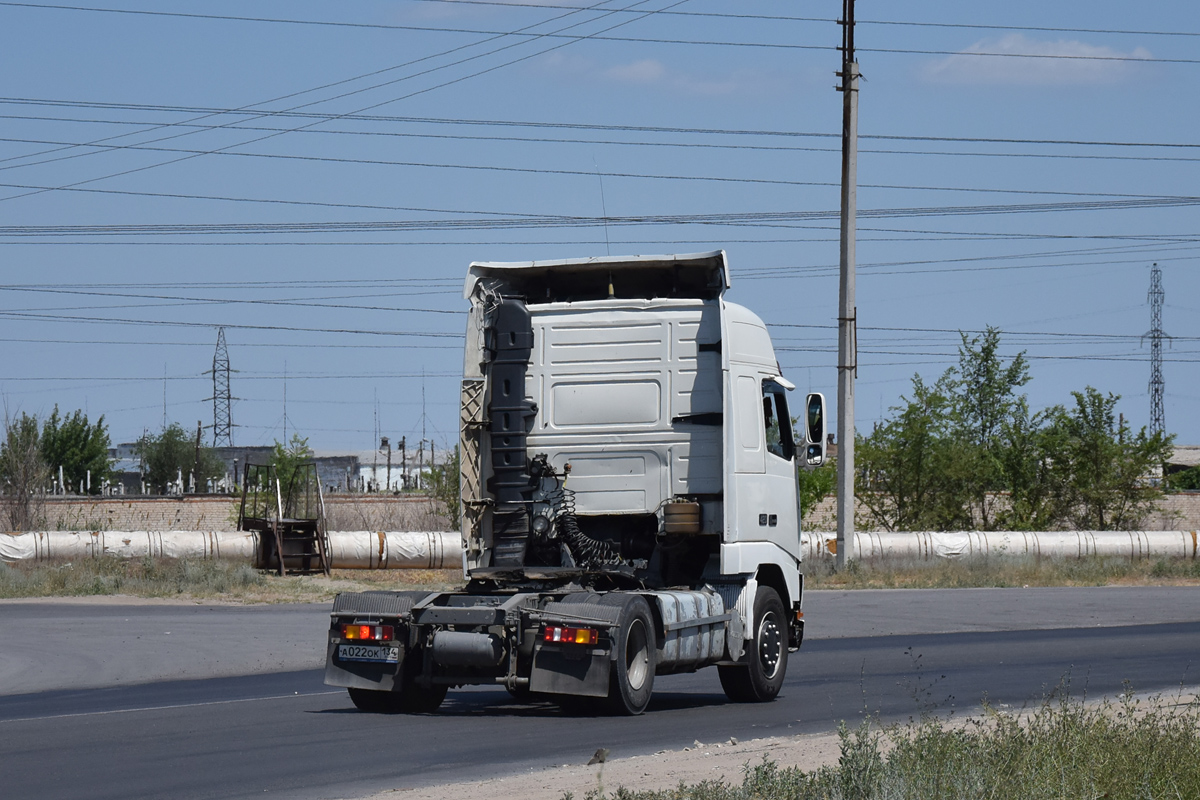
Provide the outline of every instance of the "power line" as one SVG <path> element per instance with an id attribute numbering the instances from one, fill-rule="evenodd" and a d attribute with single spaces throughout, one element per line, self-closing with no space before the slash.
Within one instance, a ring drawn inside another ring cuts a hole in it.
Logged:
<path id="1" fill-rule="evenodd" d="M 595 171 L 561 169 L 461 164 L 290 154 L 251 152 L 233 152 L 228 148 L 208 150 L 137 145 L 80 145 L 100 148 L 111 151 L 136 151 L 185 154 L 189 157 L 212 155 L 231 157 L 362 165 L 405 167 L 569 176 L 596 176 Z M 712 176 L 696 176 L 611 172 L 604 172 L 605 177 L 660 180 L 705 181 L 798 186 L 833 186 L 830 182 Z M 4 137 L 0 141 L 46 144 L 69 144 L 71 143 Z M 51 187 L 3 199 L 14 199 L 61 188 Z M 4 170 L 19 169 L 31 165 L 13 164 L 0 168 Z M 85 181 L 62 188 L 73 188 L 89 181 Z"/>
<path id="2" fill-rule="evenodd" d="M 625 215 L 605 217 L 566 217 L 554 219 L 500 218 L 443 220 L 337 221 L 282 223 L 256 222 L 81 225 L 0 225 L 0 237 L 28 237 L 98 235 L 266 235 L 296 233 L 353 233 L 406 230 L 473 230 L 593 227 L 607 225 L 646 225 L 679 224 L 788 226 L 798 221 L 836 219 L 838 211 L 786 211 L 665 215 Z M 1190 207 L 1200 205 L 1200 197 L 1179 197 L 971 206 L 913 207 L 866 209 L 857 213 L 864 218 L 898 218 L 1096 211 Z"/>
<path id="3" fill-rule="evenodd" d="M 293 117 L 339 121 L 343 120 L 448 125 L 516 127 L 623 132 L 674 133 L 745 137 L 750 136 L 797 138 L 838 138 L 841 134 L 834 132 L 671 126 L 655 126 L 620 124 L 598 124 L 544 121 L 378 115 L 357 113 L 335 114 L 312 112 L 259 110 L 254 111 L 232 108 L 123 103 L 38 98 L 0 97 L 0 104 L 35 105 L 123 110 L 157 111 L 197 114 L 239 114 L 267 117 Z M 976 143 L 1059 145 L 1108 147 L 1155 147 L 1197 149 L 1200 143 L 1176 142 L 1138 142 L 1123 140 L 1108 141 L 1102 140 L 998 137 L 958 137 L 938 135 L 864 134 L 858 138 L 882 140 Z M 165 123 L 166 127 L 177 123 Z"/>
<path id="4" fill-rule="evenodd" d="M 858 48 L 862 52 L 910 55 L 939 55 L 943 56 L 1055 60 L 1082 61 L 1097 61 L 1127 63 L 1153 63 L 1200 64 L 1200 59 L 1126 56 L 1075 55 L 972 51 L 960 51 L 921 49 L 881 48 Z"/>
<path id="5" fill-rule="evenodd" d="M 348 28 L 352 29 L 489 34 L 496 32 L 475 29 L 319 20 L 307 20 L 288 18 L 260 17 L 88 7 L 37 3 L 0 2 L 1 6 L 176 18 Z M 898 26 L 931 28 L 1129 35 L 1173 37 L 1198 37 L 1198 32 L 1013 25 L 923 22 L 888 20 L 857 20 L 858 25 Z M 676 11 L 662 11 L 662 16 L 816 23 L 835 23 L 836 19 L 779 15 Z M 532 4 L 491 0 L 422 0 L 450 4 L 494 6 L 529 9 Z M 697 42 L 682 40 L 600 37 L 604 40 L 660 43 L 737 45 L 730 42 Z M 578 6 L 539 3 L 532 7 L 539 9 L 580 10 Z M 751 43 L 744 46 L 785 46 L 757 43 Z M 618 9 L 617 13 L 640 13 Z"/>
<path id="6" fill-rule="evenodd" d="M 566 46 L 587 36 L 583 36 L 543 50 L 536 53 L 512 60 L 448 81 L 415 91 L 403 96 L 367 106 L 348 113 L 359 114 L 401 100 L 406 99 L 467 80 L 528 59 Z M 315 101 L 297 106 L 293 110 L 303 108 L 323 102 L 328 102 L 386 86 L 443 69 L 459 65 L 503 51 L 536 40 L 528 40 L 514 44 L 505 45 L 488 52 L 467 57 L 451 63 L 445 64 L 376 85 L 343 93 L 320 101 Z M 252 139 L 204 153 L 184 156 L 180 158 L 127 170 L 73 183 L 60 188 L 73 187 L 108 179 L 141 172 L 159 167 L 177 163 L 204 155 L 207 155 L 258 142 L 281 135 L 287 131 L 281 131 Z M 457 51 L 483 44 L 509 34 L 507 33 L 480 42 L 476 42 L 461 46 L 430 56 L 423 57 L 403 64 L 377 71 L 345 81 L 340 81 L 329 85 L 337 85 L 362 78 L 401 68 L 433 58 L 451 54 Z M 511 33 L 519 33 L 541 25 L 585 11 L 604 3 L 598 3 L 593 6 L 575 9 L 571 12 L 548 20 L 530 25 Z M 35 191 L 0 199 L 0 202 L 29 196 L 42 193 Z M 602 33 L 631 23 L 637 20 L 629 20 L 600 31 Z M 587 23 L 578 23 L 558 29 L 555 33 L 560 33 Z M 632 9 L 645 3 L 650 0 L 640 0 L 625 9 Z M 666 8 L 669 8 L 682 4 L 688 0 L 679 0 Z M 345 114 L 328 117 L 328 121 L 343 118 Z M 315 122 L 295 129 L 300 130 L 320 123 Z M 306 90 L 288 96 L 294 96 L 317 90 Z M 177 138 L 191 133 L 175 134 L 174 136 L 164 138 Z M 601 19 L 614 13 L 610 11 L 595 19 Z M 643 18 L 654 11 L 644 13 L 639 19 Z M 592 23 L 597 20 L 587 20 Z M 153 141 L 163 141 L 161 138 Z M 64 157 L 73 158 L 78 156 Z"/>
<path id="7" fill-rule="evenodd" d="M 1082 338 L 1115 341 L 1139 341 L 1141 336 L 1125 334 L 1060 332 L 1048 331 L 999 331 L 1004 335 L 1050 337 L 1068 339 L 1078 339 Z M 900 332 L 907 333 L 930 333 L 960 335 L 985 335 L 987 330 L 874 326 L 859 326 L 860 331 Z M 782 323 L 766 322 L 768 328 L 782 328 L 828 330 L 836 330 L 837 326 L 831 323 Z M 1180 341 L 1200 341 L 1200 336 L 1192 337 L 1173 337 Z"/>
<path id="8" fill-rule="evenodd" d="M 245 304 L 299 306 L 365 311 L 410 311 L 436 313 L 458 316 L 461 312 L 456 310 L 306 302 L 301 299 L 266 298 L 262 299 L 194 297 L 171 295 L 159 295 L 128 292 L 103 292 L 81 288 L 71 289 L 32 285 L 0 286 L 0 291 L 155 300 L 180 300 L 192 304 Z M 1012 254 L 859 264 L 860 268 L 876 270 L 888 267 L 896 267 L 1020 260 L 1051 257 L 1098 256 L 1127 252 L 1148 246 L 1122 246 Z M 898 270 L 894 272 L 872 272 L 880 275 L 936 272 L 1055 268 L 1074 266 L 1097 266 L 1115 264 L 1145 263 L 1142 259 L 1006 265 L 928 270 Z M 738 273 L 737 277 L 744 280 L 767 279 L 777 280 L 783 277 L 808 277 L 814 274 L 832 272 L 838 266 L 832 265 L 782 266 L 754 268 Z M 69 308 L 38 308 L 38 312 L 136 307 L 163 308 L 162 304 L 91 306 Z M 376 292 L 366 295 L 341 295 L 343 299 L 386 296 Z M 439 295 L 458 295 L 454 290 L 438 290 Z M 1195 250 L 1199 247 L 1159 248 Z M 407 291 L 399 294 L 405 296 L 412 293 Z"/>
<path id="9" fill-rule="evenodd" d="M 209 348 L 208 342 L 172 342 L 136 340 L 62 339 L 0 337 L 0 342 L 19 344 L 27 343 L 40 344 L 55 344 L 105 346 L 170 347 Z M 306 349 L 344 349 L 367 350 L 373 349 L 394 350 L 429 349 L 462 350 L 458 345 L 434 345 L 409 343 L 390 345 L 317 343 L 296 343 L 238 343 L 241 349 L 269 348 Z M 238 400 L 244 401 L 245 397 Z"/>
<path id="10" fill-rule="evenodd" d="M 233 241 L 179 240 L 92 240 L 82 239 L 60 240 L 39 238 L 8 241 L 0 240 L 0 246 L 23 247 L 40 246 L 73 247 L 163 247 L 182 248 L 205 247 L 389 247 L 437 246 L 442 247 L 516 246 L 551 247 L 605 245 L 604 239 L 589 240 L 571 236 L 568 242 L 550 239 L 528 240 L 490 240 L 470 238 L 429 240 L 322 241 L 314 240 Z M 1022 233 L 1017 234 L 957 232 L 947 231 L 938 235 L 859 238 L 862 242 L 885 243 L 1028 241 L 1056 240 L 1105 241 L 1122 240 L 1161 243 L 1196 241 L 1184 236 L 1161 235 L 1049 234 Z M 689 246 L 701 245 L 823 243 L 836 241 L 836 237 L 765 237 L 743 238 L 724 236 L 718 239 L 688 238 L 671 238 L 609 239 L 610 245 L 644 246 L 648 245 Z M 827 230 L 829 226 L 794 225 L 786 227 L 806 230 Z M 859 231 L 883 231 L 892 230 L 864 226 Z M 413 292 L 414 296 L 431 292 Z M 440 294 L 458 292 L 434 292 Z"/>
<path id="11" fill-rule="evenodd" d="M 113 149 L 255 158 L 293 160 L 366 165 L 526 173 L 563 176 L 596 176 L 596 171 L 560 169 L 389 160 L 289 154 L 212 151 L 130 145 L 82 145 Z M 885 184 L 860 184 L 860 188 L 913 191 L 933 191 L 1102 197 L 1150 197 L 1162 199 L 1161 195 L 1095 192 L 1074 192 L 1047 190 L 999 189 L 984 187 L 949 187 Z M 703 181 L 800 186 L 833 187 L 839 184 L 828 181 L 808 181 L 722 176 L 656 174 L 607 171 L 599 174 L 605 177 L 657 180 Z M 120 193 L 175 197 L 185 199 L 216 199 L 230 201 L 255 202 L 364 208 L 369 207 L 359 204 L 328 204 L 312 201 L 258 200 L 178 194 L 125 192 Z M 7 137 L 0 137 L 0 141 L 47 144 L 65 144 L 69 143 Z M 17 169 L 27 165 L 0 166 L 0 170 Z M 58 187 L 29 187 L 37 190 L 56 191 Z M 107 191 L 66 187 L 66 191 Z M 0 184 L 4 186 L 22 186 L 17 184 Z"/>
<path id="12" fill-rule="evenodd" d="M 576 39 L 574 35 L 558 33 L 528 33 L 442 26 L 342 22 L 280 18 L 173 12 L 9 2 L 0 2 L 0 6 L 23 7 L 50 10 L 62 10 L 144 16 L 280 24 L 403 31 L 421 33 L 444 33 L 495 36 L 525 36 L 531 38 L 553 38 Z M 829 46 L 763 42 L 740 42 L 720 40 L 696 40 L 661 38 L 591 35 L 587 39 L 595 41 L 733 47 L 809 50 L 831 50 Z M 624 9 L 603 9 L 606 15 L 621 11 L 644 15 L 647 11 Z M 584 10 L 577 6 L 553 6 L 561 9 L 600 11 L 595 5 Z"/>
<path id="13" fill-rule="evenodd" d="M 1067 33 L 1081 33 L 1197 37 L 1200 33 L 1181 31 L 1130 30 L 1116 29 L 1010 25 L 959 23 L 947 23 L 883 20 L 866 20 L 857 18 L 856 25 L 903 26 L 960 29 L 1005 30 Z M 838 19 L 823 17 L 806 17 L 783 15 L 682 11 L 661 12 L 665 16 L 679 16 L 684 17 L 816 23 L 837 23 Z M 499 0 L 417 0 L 430 3 L 491 6 L 515 8 L 528 8 L 528 3 Z M 539 2 L 537 8 L 573 8 L 565 5 L 555 5 Z"/>
<path id="14" fill-rule="evenodd" d="M 104 317 L 92 317 L 44 314 L 10 311 L 0 311 L 0 318 L 23 319 L 33 321 L 66 322 L 76 322 L 92 324 L 117 324 L 156 327 L 213 328 L 222 327 L 234 329 L 345 334 L 377 336 L 440 338 L 461 339 L 463 335 L 459 333 L 444 333 L 425 331 L 396 331 L 308 327 L 277 325 L 259 325 L 244 323 L 210 323 L 173 320 L 156 320 Z"/>
<path id="15" fill-rule="evenodd" d="M 272 198 L 247 198 L 230 196 L 138 191 L 72 187 L 51 187 L 22 184 L 12 184 L 0 183 L 0 187 L 32 189 L 44 189 L 48 191 L 60 191 L 178 199 L 186 199 L 292 205 L 363 210 L 406 211 L 419 213 L 470 214 L 511 216 L 513 212 L 503 212 L 469 209 L 448 209 L 421 207 L 377 205 L 356 203 L 342 203 L 278 199 Z M 523 215 L 534 219 L 541 218 L 554 218 L 560 215 L 548 215 L 528 213 Z"/>
<path id="16" fill-rule="evenodd" d="M 250 299 L 242 298 L 205 298 L 174 295 L 158 295 L 131 293 L 89 291 L 78 289 L 43 288 L 0 286 L 0 291 L 58 294 L 86 296 L 183 301 L 199 304 L 235 304 L 292 306 L 320 308 L 398 312 L 445 314 L 457 315 L 461 312 L 425 307 L 399 307 L 309 302 L 298 300 Z"/>
<path id="17" fill-rule="evenodd" d="M 1093 28 L 987 24 L 924 22 L 888 20 L 859 20 L 857 24 L 894 26 L 959 29 L 998 30 L 1063 33 L 1082 33 L 1174 37 L 1199 37 L 1200 32 Z"/>
<path id="18" fill-rule="evenodd" d="M 384 287 L 407 286 L 414 284 L 441 284 L 461 286 L 462 281 L 456 278 L 416 277 L 401 278 L 382 278 L 360 279 L 347 278 L 329 279 L 316 279 L 221 281 L 189 281 L 187 285 L 192 288 L 230 288 L 234 289 L 293 288 L 365 287 L 376 286 Z M 76 282 L 71 284 L 77 289 L 128 288 L 129 282 L 95 283 Z M 8 288 L 18 289 L 29 288 L 60 288 L 58 283 L 12 283 L 3 285 Z M 179 287 L 179 282 L 156 283 L 152 282 L 138 282 L 138 286 L 144 289 L 174 289 Z"/>
<path id="19" fill-rule="evenodd" d="M 596 145 L 630 147 L 709 149 L 749 152 L 794 152 L 837 153 L 838 148 L 773 144 L 728 144 L 709 142 L 660 142 L 641 140 L 558 138 L 525 136 L 477 136 L 461 134 L 442 134 L 395 131 L 305 129 L 290 132 L 318 135 L 410 138 L 476 142 L 480 141 L 575 145 Z M 1200 158 L 1179 156 L 1131 156 L 1072 153 L 1031 153 L 882 149 L 860 148 L 859 152 L 872 154 L 1023 158 L 1197 162 Z M 135 125 L 151 125 L 146 121 L 109 120 L 94 118 L 53 117 L 32 115 L 0 115 L 0 119 L 12 119 L 90 124 Z M 261 131 L 287 131 L 283 128 L 232 123 L 221 125 L 201 125 L 197 123 L 182 122 L 178 123 L 163 123 L 164 127 L 188 127 L 199 131 L 216 130 L 236 125 L 236 130 Z M 1147 147 L 1164 146 L 1195 147 L 1187 144 L 1165 145 L 1126 143 L 1126 146 Z M 14 188 L 42 188 L 46 187 L 0 184 Z M 0 163 L 18 158 L 0 159 Z"/>
<path id="20" fill-rule="evenodd" d="M 251 119 L 260 119 L 265 115 L 261 109 L 253 112 L 249 110 L 268 103 L 272 103 L 350 83 L 390 72 L 437 58 L 448 55 L 496 40 L 504 36 L 500 35 L 479 41 L 455 47 L 395 65 L 333 82 L 308 89 L 290 93 L 267 100 L 237 108 L 235 113 L 248 114 L 256 114 Z M 392 84 L 401 80 L 405 80 L 462 63 L 465 61 L 459 61 L 433 68 L 433 69 L 407 76 L 363 89 L 358 89 L 318 101 L 307 103 L 284 110 L 294 112 L 324 102 L 339 99 L 373 89 Z M 584 8 L 574 7 L 568 12 L 519 29 L 515 32 L 524 31 L 581 13 L 592 7 Z M 93 144 L 149 132 L 171 126 L 171 124 L 165 125 L 156 125 L 144 131 L 140 131 L 99 140 Z M 464 60 L 470 60 L 494 53 L 509 48 L 505 47 Z M 192 122 L 214 115 L 209 112 L 202 112 L 203 116 L 187 121 Z M 603 5 L 603 1 L 594 5 L 599 5 Z M 167 138 L 177 138 L 175 135 Z M 634 5 L 640 5 L 640 1 Z"/>
<path id="21" fill-rule="evenodd" d="M 455 378 L 460 377 L 458 373 L 441 372 L 426 372 L 422 373 L 340 373 L 318 374 L 244 374 L 238 379 L 246 381 L 260 381 L 335 380 L 339 381 L 354 380 L 411 379 L 425 377 Z M 208 380 L 207 373 L 194 375 L 120 376 L 109 375 L 94 377 L 76 375 L 56 376 L 4 376 L 3 381 L 24 382 L 59 382 L 70 383 L 104 381 L 116 384 L 135 382 L 152 382 L 167 381 L 172 382 Z"/>

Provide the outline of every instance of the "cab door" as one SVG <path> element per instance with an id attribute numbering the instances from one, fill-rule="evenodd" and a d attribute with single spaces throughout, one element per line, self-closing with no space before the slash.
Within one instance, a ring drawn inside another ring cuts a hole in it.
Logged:
<path id="1" fill-rule="evenodd" d="M 793 555 L 798 552 L 799 527 L 795 460 L 796 450 L 792 423 L 787 400 L 787 388 L 772 376 L 762 376 L 760 383 L 765 456 L 764 472 L 762 479 L 765 485 L 765 500 L 757 518 L 759 533 L 765 533 L 764 539 L 774 542 Z"/>
<path id="2" fill-rule="evenodd" d="M 741 542 L 773 542 L 792 555 L 797 554 L 799 537 L 795 459 L 795 444 L 787 399 L 787 388 L 774 376 L 764 372 L 748 371 L 733 379 L 732 447 L 734 456 L 733 493 L 731 505 L 736 527 L 731 538 Z"/>

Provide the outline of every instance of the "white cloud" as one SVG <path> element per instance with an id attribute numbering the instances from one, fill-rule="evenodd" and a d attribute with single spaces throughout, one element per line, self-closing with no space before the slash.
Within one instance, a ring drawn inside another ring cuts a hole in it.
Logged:
<path id="1" fill-rule="evenodd" d="M 606 77 L 621 82 L 648 84 L 661 82 L 666 76 L 667 70 L 661 62 L 653 59 L 645 59 L 627 64 L 611 67 L 603 72 Z"/>
<path id="2" fill-rule="evenodd" d="M 1123 52 L 1074 40 L 1040 41 L 1015 33 L 996 39 L 981 40 L 955 55 L 927 64 L 922 71 L 923 78 L 932 83 L 956 84 L 1027 85 L 1091 85 L 1123 82 L 1134 76 L 1141 66 L 1136 60 L 1150 58 L 1150 52 L 1140 47 L 1128 52 Z M 990 53 L 1007 54 L 998 56 L 970 55 L 974 53 Z M 1058 56 L 1041 58 L 1035 56 Z M 1013 57 L 1019 55 L 1032 57 Z"/>
<path id="3" fill-rule="evenodd" d="M 705 96 L 752 95 L 773 95 L 788 91 L 790 84 L 782 76 L 750 70 L 735 70 L 723 74 L 709 75 L 690 72 L 672 67 L 657 59 L 645 59 L 605 66 L 593 60 L 572 55 L 552 53 L 543 60 L 543 68 L 558 77 L 627 85 L 679 95 Z"/>

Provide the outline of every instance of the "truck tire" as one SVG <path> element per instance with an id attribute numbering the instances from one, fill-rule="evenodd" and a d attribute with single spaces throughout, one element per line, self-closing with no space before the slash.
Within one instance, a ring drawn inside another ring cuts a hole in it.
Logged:
<path id="1" fill-rule="evenodd" d="M 398 696 L 398 709 L 407 713 L 431 713 L 437 710 L 444 701 L 449 687 L 445 685 L 434 685 L 428 688 L 419 685 L 416 681 L 422 670 L 423 654 L 419 650 L 411 653 L 406 657 L 401 678 L 401 690 Z"/>
<path id="2" fill-rule="evenodd" d="M 446 696 L 449 687 L 444 685 L 432 687 L 428 689 L 414 685 L 406 685 L 399 696 L 399 709 L 407 713 L 432 713 L 440 707 Z"/>
<path id="3" fill-rule="evenodd" d="M 754 605 L 754 639 L 748 642 L 742 665 L 718 665 L 718 673 L 723 690 L 731 701 L 744 703 L 772 701 L 777 696 L 783 684 L 788 660 L 787 625 L 784 605 L 775 589 L 760 584 L 756 593 Z"/>
<path id="4" fill-rule="evenodd" d="M 400 712 L 399 697 L 396 693 L 356 688 L 349 688 L 348 692 L 351 700 L 358 710 L 370 713 L 395 713 Z"/>
<path id="5" fill-rule="evenodd" d="M 645 710 L 652 695 L 657 647 L 653 619 L 648 603 L 639 595 L 617 595 L 604 598 L 601 602 L 607 605 L 620 603 L 622 607 L 617 626 L 611 629 L 612 644 L 616 657 L 612 664 L 607 705 L 610 712 L 619 715 L 639 715 Z"/>

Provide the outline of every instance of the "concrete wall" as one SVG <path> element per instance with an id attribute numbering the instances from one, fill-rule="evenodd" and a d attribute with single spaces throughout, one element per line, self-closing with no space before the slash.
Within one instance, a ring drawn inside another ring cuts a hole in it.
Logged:
<path id="1" fill-rule="evenodd" d="M 223 495 L 195 495 L 179 497 L 108 497 L 104 498 L 50 497 L 45 502 L 45 530 L 182 531 L 235 531 L 241 496 Z M 326 508 L 331 524 L 350 525 L 352 529 L 369 528 L 383 530 L 410 529 L 432 529 L 431 501 L 423 497 L 352 494 L 348 495 L 326 495 Z M 397 527 L 405 521 L 421 527 Z"/>
<path id="2" fill-rule="evenodd" d="M 84 498 L 62 497 L 47 498 L 45 506 L 46 530 L 142 530 L 146 531 L 199 530 L 229 531 L 236 530 L 238 501 L 232 496 L 220 495 L 208 495 L 195 497 L 141 498 L 118 497 L 102 498 Z"/>
<path id="3" fill-rule="evenodd" d="M 236 529 L 238 499 L 223 495 L 135 498 L 124 497 L 98 498 L 58 497 L 46 500 L 47 530 L 135 530 L 150 531 L 193 530 L 228 531 Z M 355 494 L 326 496 L 327 511 L 345 526 L 356 528 L 400 529 L 391 512 L 408 512 L 430 504 L 423 498 Z M 1158 511 L 1148 516 L 1141 528 L 1145 530 L 1200 530 L 1200 492 L 1168 495 L 1163 499 Z M 827 497 L 804 519 L 803 528 L 813 531 L 836 531 L 835 498 Z M 859 530 L 876 530 L 864 523 L 860 511 Z"/>

